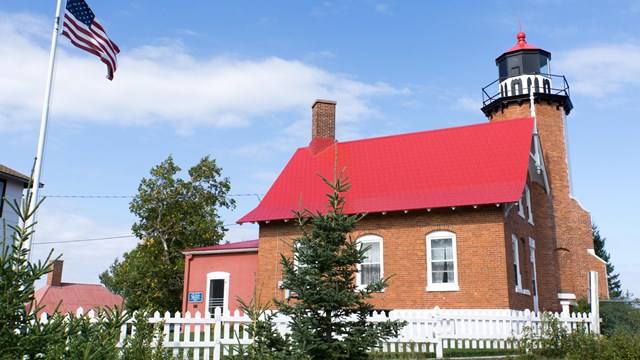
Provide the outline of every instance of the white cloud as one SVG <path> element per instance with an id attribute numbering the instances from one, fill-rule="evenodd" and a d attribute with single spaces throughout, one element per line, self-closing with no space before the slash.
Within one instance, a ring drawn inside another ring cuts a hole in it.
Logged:
<path id="1" fill-rule="evenodd" d="M 379 4 L 375 6 L 375 11 L 382 14 L 388 14 L 390 11 L 389 5 L 385 4 Z"/>
<path id="2" fill-rule="evenodd" d="M 457 99 L 456 103 L 454 106 L 454 108 L 470 111 L 477 113 L 482 107 L 482 103 L 479 99 L 471 97 L 462 97 Z"/>
<path id="3" fill-rule="evenodd" d="M 106 68 L 97 58 L 71 46 L 66 38 L 60 38 L 52 115 L 57 121 L 78 123 L 105 122 L 138 126 L 161 122 L 168 123 L 180 132 L 188 132 L 200 127 L 229 127 L 248 126 L 253 116 L 307 106 L 316 98 L 340 99 L 341 116 L 344 121 L 352 121 L 376 113 L 367 100 L 373 97 L 404 92 L 382 82 L 371 84 L 354 80 L 343 74 L 331 73 L 298 61 L 272 57 L 260 59 L 241 59 L 229 56 L 219 56 L 201 59 L 193 57 L 179 41 L 160 46 L 145 45 L 135 49 L 123 49 L 119 57 L 119 67 L 113 82 L 105 80 Z M 1 14 L 4 23 L 0 26 L 0 58 L 4 59 L 0 72 L 3 83 L 0 93 L 0 130 L 14 131 L 37 126 L 41 110 L 48 60 L 48 44 L 32 29 L 47 28 L 43 19 L 28 15 Z"/>
<path id="4" fill-rule="evenodd" d="M 570 83 L 571 91 L 583 95 L 598 98 L 604 98 L 614 94 L 622 94 L 631 88 L 636 89 L 632 92 L 635 94 L 640 83 L 640 45 L 632 44 L 609 44 L 577 49 L 567 52 L 559 53 L 552 65 L 552 71 L 563 74 L 572 79 Z"/>
<path id="5" fill-rule="evenodd" d="M 224 242 L 228 241 L 233 243 L 241 241 L 254 240 L 258 239 L 258 224 L 250 224 L 234 225 L 228 227 L 228 231 L 225 233 Z"/>
<path id="6" fill-rule="evenodd" d="M 130 224 L 119 226 L 109 225 L 97 222 L 83 215 L 76 214 L 77 209 L 62 209 L 58 207 L 54 212 L 48 206 L 42 206 L 39 211 L 35 237 L 33 243 L 32 260 L 45 259 L 49 252 L 53 249 L 53 258 L 61 254 L 64 261 L 63 282 L 98 283 L 98 275 L 109 267 L 117 257 L 121 259 L 124 252 L 133 249 L 139 241 L 134 237 L 119 237 L 131 234 Z M 91 241 L 75 241 L 80 240 L 105 238 L 118 237 L 110 239 Z M 45 280 L 41 279 L 38 286 L 42 286 Z"/>

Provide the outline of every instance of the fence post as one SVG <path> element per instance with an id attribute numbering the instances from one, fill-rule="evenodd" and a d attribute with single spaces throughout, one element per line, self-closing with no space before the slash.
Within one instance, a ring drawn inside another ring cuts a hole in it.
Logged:
<path id="1" fill-rule="evenodd" d="M 221 330 L 222 332 L 221 322 L 222 312 L 220 307 L 215 307 L 214 314 L 214 326 L 213 330 L 214 334 L 214 353 L 213 360 L 220 360 L 221 352 Z"/>
<path id="2" fill-rule="evenodd" d="M 434 321 L 436 348 L 436 358 L 443 358 L 443 350 L 442 333 L 444 329 L 444 325 L 442 319 L 440 308 L 437 305 L 434 309 L 434 317 L 435 323 Z"/>
<path id="3" fill-rule="evenodd" d="M 589 282 L 589 292 L 591 307 L 591 311 L 592 331 L 596 334 L 600 334 L 600 326 L 599 303 L 598 278 L 598 272 L 594 271 L 590 271 Z"/>

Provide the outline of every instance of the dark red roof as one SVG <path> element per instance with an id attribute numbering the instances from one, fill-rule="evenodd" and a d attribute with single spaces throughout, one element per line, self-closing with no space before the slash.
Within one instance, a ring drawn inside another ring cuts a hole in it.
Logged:
<path id="1" fill-rule="evenodd" d="M 354 141 L 333 144 L 314 157 L 308 147 L 298 149 L 258 206 L 239 220 L 238 223 L 294 218 L 292 210 L 324 211 L 327 206 L 326 194 L 331 190 L 317 174 L 333 180 L 335 172 L 344 169 L 352 187 L 346 194 L 345 212 L 350 214 L 395 211 L 469 205 L 492 204 L 518 201 L 525 185 L 534 122 L 533 117 L 481 124 Z"/>
<path id="2" fill-rule="evenodd" d="M 47 285 L 37 290 L 35 296 L 38 306 L 46 306 L 38 315 L 43 312 L 50 314 L 54 311 L 60 300 L 63 300 L 58 310 L 62 314 L 70 312 L 75 313 L 79 307 L 82 307 L 85 313 L 92 309 L 118 306 L 123 307 L 123 297 L 112 293 L 102 285 L 94 284 L 61 283 L 61 286 L 55 286 Z"/>
<path id="3" fill-rule="evenodd" d="M 541 50 L 541 49 L 530 44 L 525 41 L 526 37 L 525 33 L 521 32 L 520 31 L 517 35 L 517 37 L 518 41 L 516 45 L 511 48 L 504 53 L 505 54 L 517 51 L 524 50 Z"/>
<path id="4" fill-rule="evenodd" d="M 180 251 L 183 253 L 201 252 L 208 251 L 224 251 L 235 250 L 254 249 L 258 249 L 258 240 L 248 240 L 250 241 L 245 241 L 226 244 L 216 245 L 204 247 L 189 249 Z"/>

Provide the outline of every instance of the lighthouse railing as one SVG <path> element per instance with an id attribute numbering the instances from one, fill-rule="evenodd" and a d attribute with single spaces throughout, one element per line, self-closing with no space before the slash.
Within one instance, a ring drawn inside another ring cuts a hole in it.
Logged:
<path id="1" fill-rule="evenodd" d="M 514 94 L 510 88 L 503 88 L 501 92 L 501 86 L 511 78 L 499 78 L 482 88 L 483 107 L 500 98 L 504 98 L 528 94 L 528 90 L 526 84 L 522 84 L 523 92 Z M 543 91 L 542 85 L 537 92 L 534 88 L 535 93 L 541 93 L 553 95 L 565 96 L 570 97 L 570 88 L 565 76 L 561 75 L 541 74 L 532 73 L 530 74 L 522 74 L 521 77 L 531 76 L 542 77 L 548 79 L 552 85 L 550 87 L 548 91 Z"/>

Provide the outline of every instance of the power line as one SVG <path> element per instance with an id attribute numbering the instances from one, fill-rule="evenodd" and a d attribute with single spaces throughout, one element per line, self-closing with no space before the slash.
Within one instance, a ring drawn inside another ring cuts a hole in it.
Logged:
<path id="1" fill-rule="evenodd" d="M 34 242 L 33 245 L 48 244 L 72 243 L 78 242 L 82 242 L 101 241 L 115 239 L 134 237 L 136 236 L 132 234 L 131 235 L 113 236 L 109 237 L 93 238 L 83 239 L 65 240 L 45 242 Z M 227 226 L 238 226 L 242 224 L 233 223 L 229 223 L 231 224 L 223 224 L 222 226 L 226 227 Z"/>
<path id="2" fill-rule="evenodd" d="M 134 196 L 128 195 L 46 195 L 46 197 L 51 198 L 96 198 L 100 199 L 117 198 L 134 198 Z M 230 194 L 225 197 L 234 197 L 253 196 L 257 197 L 258 201 L 262 201 L 260 196 L 265 194 L 250 193 L 245 194 Z"/>
<path id="3" fill-rule="evenodd" d="M 135 237 L 135 235 L 124 235 L 120 236 L 116 236 L 97 238 L 84 239 L 68 240 L 55 241 L 45 242 L 41 242 L 33 243 L 34 245 L 45 244 L 69 243 L 78 242 L 98 241 L 123 238 Z"/>
<path id="4" fill-rule="evenodd" d="M 51 198 L 132 198 L 135 196 L 119 195 L 46 195 L 46 197 Z"/>

